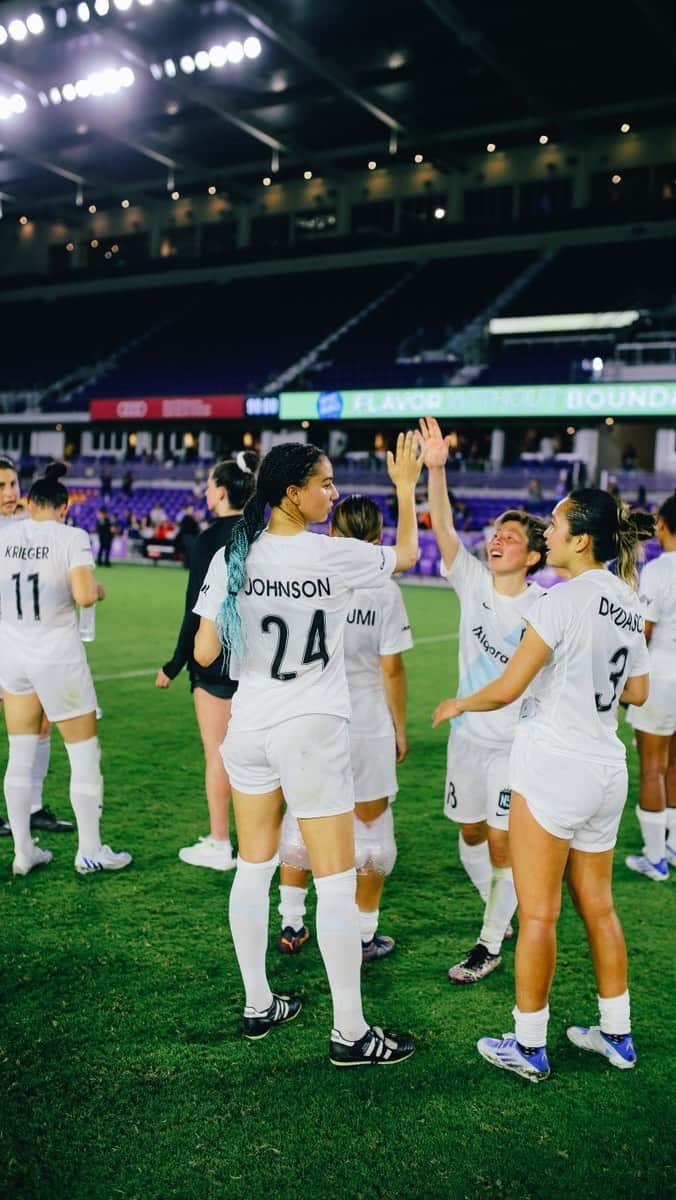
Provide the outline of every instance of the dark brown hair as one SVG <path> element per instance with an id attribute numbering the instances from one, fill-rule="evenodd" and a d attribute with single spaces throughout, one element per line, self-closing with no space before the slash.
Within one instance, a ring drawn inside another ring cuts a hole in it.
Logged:
<path id="1" fill-rule="evenodd" d="M 383 523 L 381 513 L 374 501 L 360 494 L 356 494 L 345 498 L 336 505 L 331 516 L 331 528 L 334 533 L 342 537 L 349 537 L 368 542 L 377 543 L 380 539 Z"/>

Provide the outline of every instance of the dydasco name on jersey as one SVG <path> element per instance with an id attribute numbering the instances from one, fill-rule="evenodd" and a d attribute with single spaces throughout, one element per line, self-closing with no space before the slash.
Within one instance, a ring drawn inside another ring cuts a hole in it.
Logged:
<path id="1" fill-rule="evenodd" d="M 620 605 L 609 601 L 606 597 L 601 596 L 599 606 L 599 615 L 604 616 L 609 616 L 612 622 L 619 628 L 628 629 L 632 632 L 643 632 L 644 626 L 644 621 L 643 616 L 639 613 L 630 613 Z"/>

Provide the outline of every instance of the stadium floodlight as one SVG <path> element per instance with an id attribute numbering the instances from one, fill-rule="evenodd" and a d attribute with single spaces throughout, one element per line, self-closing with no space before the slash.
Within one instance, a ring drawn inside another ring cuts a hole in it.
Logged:
<path id="1" fill-rule="evenodd" d="M 209 59 L 212 67 L 217 68 L 223 67 L 227 61 L 227 56 L 225 46 L 218 44 L 211 47 L 209 51 Z"/>
<path id="2" fill-rule="evenodd" d="M 88 212 L 92 215 L 96 213 L 97 209 L 96 205 L 92 203 L 88 207 Z"/>
<path id="3" fill-rule="evenodd" d="M 246 38 L 243 44 L 243 50 L 246 57 L 250 59 L 255 59 L 260 56 L 262 49 L 261 43 L 258 38 L 254 36 L 251 36 Z"/>
<path id="4" fill-rule="evenodd" d="M 598 356 L 594 356 L 592 359 L 592 372 L 598 373 L 602 371 L 604 366 L 604 361 L 602 357 Z"/>
<path id="5" fill-rule="evenodd" d="M 439 220 L 443 220 L 446 215 L 446 210 L 440 206 L 435 209 L 434 214 L 435 219 Z"/>
<path id="6" fill-rule="evenodd" d="M 79 3 L 76 10 L 77 17 L 81 22 L 85 23 L 90 20 L 91 15 L 88 3 L 84 2 Z"/>
<path id="7" fill-rule="evenodd" d="M 39 101 L 42 107 L 49 107 L 49 98 L 47 94 L 43 91 L 38 91 L 38 97 Z"/>
<path id="8" fill-rule="evenodd" d="M 125 209 L 129 208 L 130 202 L 129 200 L 125 198 L 121 202 L 121 206 L 124 210 Z"/>
<path id="9" fill-rule="evenodd" d="M 95 0 L 94 7 L 97 14 L 102 17 L 108 15 L 110 8 L 110 0 Z"/>
<path id="10" fill-rule="evenodd" d="M 178 190 L 174 190 L 173 192 L 172 190 L 171 197 L 172 201 L 177 201 L 180 197 L 180 193 Z"/>
<path id="11" fill-rule="evenodd" d="M 78 98 L 85 99 L 91 95 L 91 81 L 87 78 L 81 78 L 76 81 L 75 88 Z"/>
<path id="12" fill-rule="evenodd" d="M 157 63 L 152 63 L 150 66 L 150 72 L 153 78 L 157 81 L 161 80 L 163 76 L 163 70 L 161 65 Z"/>
<path id="13" fill-rule="evenodd" d="M 545 146 L 543 145 L 547 145 L 549 141 L 549 137 L 545 134 L 541 134 L 539 138 L 539 144 Z"/>
<path id="14" fill-rule="evenodd" d="M 631 129 L 631 125 L 627 122 L 623 122 L 620 127 L 620 132 L 623 134 L 627 134 Z"/>
<path id="15" fill-rule="evenodd" d="M 138 0 L 138 3 L 142 6 L 148 6 L 152 5 L 153 1 L 154 0 Z"/>
<path id="16" fill-rule="evenodd" d="M 233 40 L 228 43 L 225 48 L 226 54 L 228 61 L 234 64 L 237 64 L 241 62 L 244 56 L 244 50 L 241 42 Z"/>
<path id="17" fill-rule="evenodd" d="M 191 55 L 184 55 L 180 58 L 179 63 L 180 69 L 187 74 L 192 74 L 195 69 L 195 62 Z"/>
<path id="18" fill-rule="evenodd" d="M 367 165 L 368 165 L 368 169 L 372 171 L 376 169 L 377 167 L 377 162 L 374 160 L 370 160 Z"/>
<path id="19" fill-rule="evenodd" d="M 113 0 L 114 5 L 120 12 L 124 12 L 129 10 L 132 4 L 132 0 Z"/>
<path id="20" fill-rule="evenodd" d="M 210 68 L 211 64 L 209 53 L 204 50 L 199 50 L 194 57 L 195 67 L 200 71 L 205 71 Z"/>
<path id="21" fill-rule="evenodd" d="M 306 181 L 310 181 L 312 179 L 313 175 L 312 171 L 308 169 L 308 170 L 304 171 L 304 175 L 303 176 Z"/>
<path id="22" fill-rule="evenodd" d="M 72 83 L 66 83 L 61 90 L 63 99 L 68 102 L 74 101 L 77 97 L 77 93 L 75 87 Z"/>
<path id="23" fill-rule="evenodd" d="M 0 24 L 0 46 L 5 44 L 8 39 L 8 35 L 6 30 L 4 26 Z"/>
<path id="24" fill-rule="evenodd" d="M 19 223 L 22 225 L 26 225 L 28 222 L 28 217 L 24 215 L 22 215 L 19 219 Z"/>
<path id="25" fill-rule="evenodd" d="M 414 161 L 417 165 L 422 164 L 423 160 L 423 155 L 419 153 L 417 153 L 414 157 Z"/>
<path id="26" fill-rule="evenodd" d="M 174 78 L 176 75 L 176 65 L 173 59 L 169 58 L 164 61 L 163 65 L 165 74 L 168 78 Z"/>
<path id="27" fill-rule="evenodd" d="M 617 185 L 621 183 L 622 177 L 619 173 L 615 173 L 611 178 L 612 184 Z"/>
<path id="28" fill-rule="evenodd" d="M 133 86 L 135 79 L 134 73 L 131 67 L 127 66 L 123 66 L 117 73 L 120 87 L 127 88 Z"/>
<path id="29" fill-rule="evenodd" d="M 491 153 L 495 152 L 496 148 L 496 144 L 492 142 L 489 142 L 486 146 L 486 152 Z"/>
<path id="30" fill-rule="evenodd" d="M 28 32 L 25 22 L 19 19 L 13 19 L 8 26 L 8 31 L 11 38 L 18 42 L 22 42 L 26 37 Z"/>
<path id="31" fill-rule="evenodd" d="M 68 17 L 67 10 L 63 6 L 59 6 L 56 11 L 55 20 L 57 27 L 62 29 L 67 25 Z"/>
<path id="32" fill-rule="evenodd" d="M 17 115 L 25 112 L 27 105 L 24 96 L 18 93 L 14 93 L 10 100 L 10 107 L 12 112 Z"/>
<path id="33" fill-rule="evenodd" d="M 45 27 L 43 18 L 38 12 L 33 12 L 26 18 L 26 25 L 28 30 L 32 35 L 37 36 L 44 32 Z"/>
<path id="34" fill-rule="evenodd" d="M 267 176 L 262 179 L 263 186 L 268 187 L 271 185 L 271 177 Z"/>
<path id="35" fill-rule="evenodd" d="M 210 185 L 207 190 L 208 190 L 208 194 L 212 196 L 216 194 L 217 189 L 214 185 Z"/>
<path id="36" fill-rule="evenodd" d="M 51 87 L 49 91 L 49 99 L 53 105 L 58 105 L 62 102 L 62 98 L 61 93 L 58 87 Z"/>

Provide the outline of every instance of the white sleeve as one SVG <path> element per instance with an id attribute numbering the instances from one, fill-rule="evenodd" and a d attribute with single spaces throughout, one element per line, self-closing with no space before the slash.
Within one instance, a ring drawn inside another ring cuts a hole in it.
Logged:
<path id="1" fill-rule="evenodd" d="M 410 625 L 403 599 L 400 589 L 396 583 L 392 583 L 384 598 L 378 651 L 380 655 L 389 655 L 403 652 L 412 648 L 413 644 Z"/>
<path id="2" fill-rule="evenodd" d="M 72 570 L 78 567 L 85 566 L 94 567 L 94 561 L 88 533 L 84 530 L 72 528 L 72 535 L 68 539 L 66 554 L 68 570 Z"/>
<path id="3" fill-rule="evenodd" d="M 629 664 L 629 677 L 649 674 L 650 670 L 650 658 L 647 643 L 642 635 L 630 649 Z"/>
<path id="4" fill-rule="evenodd" d="M 661 581 L 659 570 L 655 570 L 655 564 L 646 564 L 641 574 L 639 588 L 639 596 L 643 615 L 645 619 L 655 623 L 659 622 L 661 614 L 661 606 L 660 602 L 662 598 L 660 585 Z"/>
<path id="5" fill-rule="evenodd" d="M 376 545 L 351 538 L 335 539 L 336 568 L 350 590 L 365 588 L 384 587 L 390 579 L 396 567 L 396 550 L 392 547 Z"/>
<path id="6" fill-rule="evenodd" d="M 461 541 L 454 560 L 450 568 L 446 568 L 442 559 L 440 560 L 439 573 L 456 592 L 461 599 L 465 595 L 482 581 L 486 568 L 465 547 Z"/>
<path id="7" fill-rule="evenodd" d="M 219 548 L 213 556 L 198 595 L 193 611 L 197 615 L 205 617 L 215 623 L 227 589 L 227 567 L 224 548 Z"/>
<path id="8" fill-rule="evenodd" d="M 566 599 L 565 587 L 556 587 L 539 597 L 527 613 L 526 620 L 552 651 L 560 644 L 563 639 L 569 618 L 569 604 Z"/>

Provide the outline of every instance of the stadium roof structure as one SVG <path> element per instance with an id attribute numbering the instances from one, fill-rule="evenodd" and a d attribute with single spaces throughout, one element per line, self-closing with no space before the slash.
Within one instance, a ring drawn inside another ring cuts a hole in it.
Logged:
<path id="1" fill-rule="evenodd" d="M 593 135 L 618 131 L 621 123 L 654 127 L 674 125 L 676 97 L 668 88 L 676 55 L 676 8 L 646 0 L 620 0 L 597 4 L 572 0 L 563 7 L 543 6 L 539 0 L 484 0 L 265 0 L 262 4 L 223 0 L 49 0 L 45 4 L 7 0 L 0 7 L 0 198 L 20 210 L 60 214 L 74 203 L 119 204 L 121 195 L 162 199 L 176 187 L 185 195 L 212 186 L 241 201 L 256 194 L 263 176 L 282 181 L 311 172 L 338 180 L 368 165 L 412 164 L 416 155 L 449 172 L 466 170 L 467 159 L 489 150 L 536 145 L 542 138 L 580 147 Z"/>

